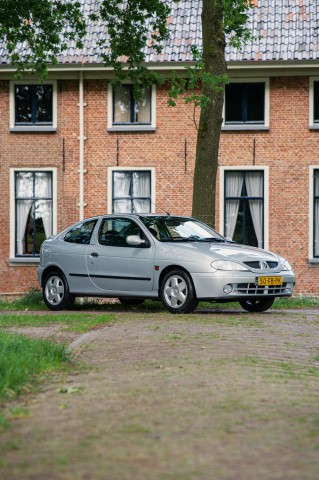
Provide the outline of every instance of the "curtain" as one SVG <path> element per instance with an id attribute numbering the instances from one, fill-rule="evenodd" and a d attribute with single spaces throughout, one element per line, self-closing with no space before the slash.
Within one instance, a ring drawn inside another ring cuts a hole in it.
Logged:
<path id="1" fill-rule="evenodd" d="M 139 213 L 148 213 L 151 211 L 150 206 L 150 200 L 133 199 L 133 204 L 134 212 Z"/>
<path id="2" fill-rule="evenodd" d="M 17 228 L 16 249 L 18 255 L 24 255 L 24 241 L 28 216 L 32 205 L 32 200 L 17 200 Z"/>
<path id="3" fill-rule="evenodd" d="M 130 86 L 120 86 L 114 90 L 114 112 L 113 123 L 130 123 Z"/>
<path id="4" fill-rule="evenodd" d="M 151 179 L 150 172 L 133 172 L 133 197 L 150 197 L 151 191 Z"/>
<path id="5" fill-rule="evenodd" d="M 226 200 L 226 210 L 225 233 L 225 237 L 233 238 L 234 233 L 238 215 L 240 200 L 235 199 L 233 200 Z M 240 197 L 241 195 L 243 183 L 243 172 L 227 172 L 226 181 L 226 197 Z"/>
<path id="6" fill-rule="evenodd" d="M 146 88 L 145 90 L 144 88 L 144 97 L 140 100 L 135 103 L 134 121 L 136 122 L 143 123 L 150 123 L 151 121 L 151 90 L 150 88 Z"/>
<path id="7" fill-rule="evenodd" d="M 150 206 L 151 188 L 151 176 L 150 172 L 133 172 L 133 206 L 134 212 L 139 213 L 149 213 L 151 210 Z M 135 198 L 138 197 L 147 197 L 147 199 L 143 198 Z"/>
<path id="8" fill-rule="evenodd" d="M 118 200 L 114 200 L 113 206 L 114 212 L 115 213 L 130 213 L 132 212 L 131 207 L 131 200 L 120 199 Z"/>
<path id="9" fill-rule="evenodd" d="M 113 209 L 114 213 L 130 213 L 133 211 L 139 213 L 149 213 L 151 210 L 150 206 L 151 188 L 151 172 L 136 171 L 134 172 L 114 172 L 113 182 L 114 186 L 113 197 L 114 198 L 113 205 Z M 128 197 L 126 198 L 122 198 L 120 197 Z"/>
<path id="10" fill-rule="evenodd" d="M 48 200 L 41 202 L 41 208 L 42 209 L 37 212 L 37 216 L 41 216 L 42 218 L 45 234 L 46 238 L 50 237 L 52 234 L 52 222 L 53 218 L 52 217 L 52 201 Z M 36 207 L 37 209 L 37 204 Z"/>
<path id="11" fill-rule="evenodd" d="M 129 172 L 114 172 L 114 178 L 113 176 L 114 186 L 114 193 L 113 191 L 114 198 L 119 197 L 129 197 L 130 195 L 131 179 L 131 173 Z"/>
<path id="12" fill-rule="evenodd" d="M 52 235 L 53 212 L 52 205 L 52 178 L 51 173 L 47 172 L 35 172 L 35 197 L 40 199 L 41 198 L 45 198 L 45 200 L 37 201 L 35 205 L 35 212 L 36 218 L 42 218 L 46 239 Z"/>
<path id="13" fill-rule="evenodd" d="M 249 200 L 249 204 L 253 223 L 258 243 L 258 247 L 262 248 L 263 244 L 263 234 L 262 230 L 263 224 L 263 207 L 262 200 Z M 250 172 L 246 174 L 246 185 L 247 193 L 249 197 L 263 197 L 263 174 L 260 172 Z"/>

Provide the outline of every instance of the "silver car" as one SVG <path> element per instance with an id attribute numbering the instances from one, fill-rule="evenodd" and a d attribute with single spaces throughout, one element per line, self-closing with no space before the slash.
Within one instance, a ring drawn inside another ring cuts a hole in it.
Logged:
<path id="1" fill-rule="evenodd" d="M 200 301 L 225 302 L 238 301 L 245 310 L 252 312 L 261 312 L 270 308 L 276 297 L 287 297 L 292 295 L 295 284 L 295 276 L 287 260 L 273 253 L 253 247 L 236 244 L 194 218 L 177 216 L 150 214 L 115 214 L 91 218 L 76 224 L 59 234 L 44 241 L 41 248 L 38 276 L 46 305 L 53 310 L 65 309 L 72 306 L 76 297 L 117 297 L 123 303 L 139 304 L 146 299 L 160 299 L 171 313 L 188 313 L 193 311 Z"/>

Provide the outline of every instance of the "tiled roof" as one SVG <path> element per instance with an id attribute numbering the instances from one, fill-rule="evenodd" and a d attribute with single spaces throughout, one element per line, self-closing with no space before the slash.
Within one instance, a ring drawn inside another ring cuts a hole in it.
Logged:
<path id="1" fill-rule="evenodd" d="M 240 50 L 227 46 L 226 51 L 226 61 L 251 61 L 256 62 L 267 61 L 319 60 L 319 0 L 255 0 L 257 7 L 251 10 L 249 25 L 252 30 L 254 40 L 250 42 Z M 191 44 L 201 46 L 201 0 L 180 0 L 177 4 L 171 0 L 165 0 L 171 6 L 171 14 L 168 20 L 169 27 L 171 34 L 160 55 L 146 47 L 145 51 L 147 62 L 185 62 L 193 60 L 190 49 Z M 101 49 L 98 45 L 99 39 L 107 35 L 106 27 L 100 22 L 94 23 L 90 22 L 83 48 L 78 49 L 71 42 L 68 50 L 58 57 L 59 64 L 102 64 Z M 96 11 L 100 0 L 80 0 L 85 13 Z M 5 45 L 0 43 L 0 64 L 7 64 Z M 24 50 L 23 45 L 20 52 Z"/>

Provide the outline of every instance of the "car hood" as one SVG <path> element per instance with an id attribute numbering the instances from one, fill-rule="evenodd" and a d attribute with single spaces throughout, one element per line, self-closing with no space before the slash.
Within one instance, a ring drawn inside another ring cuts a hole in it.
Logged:
<path id="1" fill-rule="evenodd" d="M 278 260 L 278 255 L 268 251 L 258 248 L 249 246 L 233 244 L 210 244 L 209 250 L 213 255 L 213 256 L 217 255 L 221 259 L 234 260 L 241 261 L 249 259 L 251 261 L 263 259 L 266 260 Z"/>
<path id="2" fill-rule="evenodd" d="M 258 248 L 244 245 L 229 243 L 190 242 L 180 243 L 168 242 L 170 243 L 161 244 L 160 250 L 160 254 L 172 258 L 184 260 L 186 258 L 191 261 L 198 261 L 198 257 L 203 257 L 204 254 L 210 261 L 215 260 L 230 260 L 239 262 L 250 261 L 258 261 L 262 260 L 267 261 L 283 261 L 283 259 L 274 253 Z"/>

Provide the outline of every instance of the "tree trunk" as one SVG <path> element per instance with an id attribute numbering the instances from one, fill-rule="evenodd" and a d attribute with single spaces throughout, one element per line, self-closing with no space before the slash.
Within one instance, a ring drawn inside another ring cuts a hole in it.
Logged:
<path id="1" fill-rule="evenodd" d="M 218 158 L 220 134 L 222 122 L 223 105 L 224 97 L 224 88 L 220 91 L 214 90 L 209 85 L 203 84 L 203 94 L 210 99 L 207 106 L 201 109 L 198 131 L 194 179 L 193 202 L 193 216 L 214 227 L 215 225 L 215 207 L 216 181 L 218 165 Z M 202 0 L 202 21 L 203 55 L 205 70 L 214 76 L 223 76 L 226 72 L 225 49 L 225 37 L 223 26 L 224 0 Z"/>

